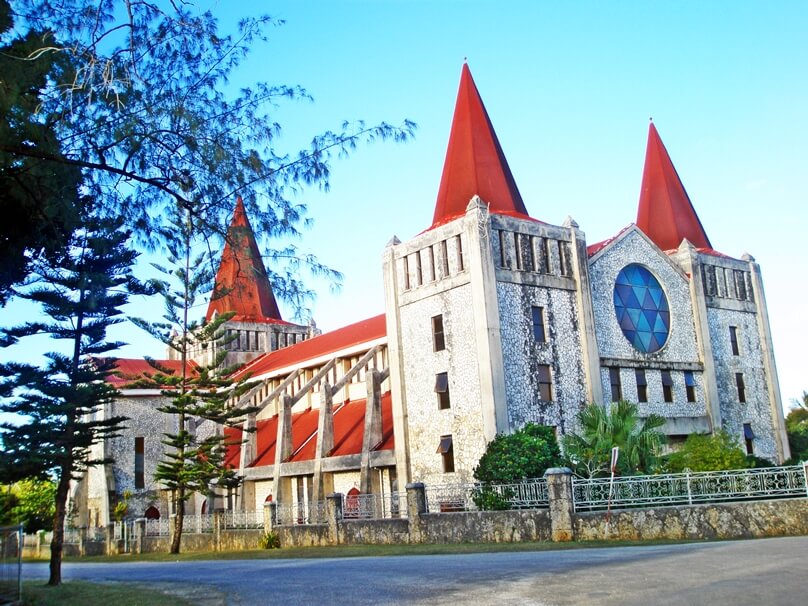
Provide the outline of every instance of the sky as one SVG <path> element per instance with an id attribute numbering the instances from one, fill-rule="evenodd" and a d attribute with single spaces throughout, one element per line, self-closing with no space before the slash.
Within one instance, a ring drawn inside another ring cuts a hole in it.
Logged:
<path id="1" fill-rule="evenodd" d="M 236 2 L 229 0 L 194 0 L 219 16 L 223 31 L 233 31 L 239 17 L 267 13 L 286 22 L 270 30 L 268 42 L 258 45 L 231 82 L 234 87 L 258 81 L 304 86 L 316 101 L 282 104 L 275 117 L 282 127 L 281 151 L 296 152 L 316 134 L 351 119 L 398 124 L 408 118 L 419 124 L 415 139 L 408 143 L 376 142 L 333 164 L 330 192 L 304 189 L 299 198 L 314 221 L 297 245 L 345 275 L 341 290 L 334 294 L 324 282 L 313 282 L 319 295 L 311 311 L 319 329 L 330 330 L 383 312 L 381 259 L 385 245 L 395 235 L 404 242 L 431 224 L 462 65 L 467 60 L 530 216 L 557 225 L 571 215 L 592 243 L 611 237 L 635 220 L 649 121 L 652 117 L 714 248 L 736 258 L 748 251 L 762 267 L 784 407 L 808 389 L 804 348 L 808 338 L 805 236 L 808 232 L 808 35 L 808 2 L 689 1 L 645 2 L 312 1 Z M 130 325 L 118 328 L 115 336 L 132 343 L 120 351 L 121 357 L 162 356 L 163 347 Z M 130 312 L 157 319 L 163 304 L 155 300 L 135 302 Z M 11 306 L 3 315 L 20 313 Z"/>

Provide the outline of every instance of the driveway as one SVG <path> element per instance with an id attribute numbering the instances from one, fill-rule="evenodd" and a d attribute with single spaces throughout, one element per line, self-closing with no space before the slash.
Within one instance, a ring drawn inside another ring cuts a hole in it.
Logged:
<path id="1" fill-rule="evenodd" d="M 785 605 L 808 603 L 808 536 L 739 541 L 509 553 L 359 558 L 177 562 L 136 562 L 105 564 L 65 563 L 63 579 L 159 583 L 162 588 L 169 587 L 204 606 L 283 604 L 428 604 L 525 605 L 607 604 L 678 605 L 682 604 Z M 24 564 L 24 578 L 47 578 L 47 564 Z"/>

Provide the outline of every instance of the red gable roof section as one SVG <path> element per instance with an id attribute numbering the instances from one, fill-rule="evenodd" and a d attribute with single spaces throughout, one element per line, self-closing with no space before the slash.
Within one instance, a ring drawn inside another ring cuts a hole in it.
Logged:
<path id="1" fill-rule="evenodd" d="M 471 198 L 476 194 L 489 205 L 490 212 L 530 219 L 488 115 L 472 77 L 468 65 L 464 63 L 462 71 L 458 94 L 433 221 L 431 228 L 444 224 L 464 214 Z"/>
<path id="2" fill-rule="evenodd" d="M 154 375 L 162 372 L 144 359 L 116 358 L 116 374 L 110 375 L 106 377 L 106 382 L 119 389 L 127 388 L 130 384 L 144 380 L 148 380 L 147 375 Z M 182 365 L 180 360 L 153 360 L 153 363 L 167 371 L 166 374 L 171 374 L 178 375 L 181 371 Z M 197 365 L 192 361 L 187 361 L 187 367 L 188 371 L 191 375 L 195 375 L 197 371 Z"/>
<path id="3" fill-rule="evenodd" d="M 266 323 L 283 323 L 253 231 L 246 214 L 242 199 L 239 196 L 229 229 L 215 283 L 217 291 L 224 294 L 210 300 L 206 317 L 209 322 L 215 313 L 236 312 L 233 320 Z"/>
<path id="4" fill-rule="evenodd" d="M 334 447 L 329 456 L 339 456 L 361 454 L 364 436 L 366 400 L 348 401 L 333 412 Z M 292 443 L 293 453 L 290 462 L 313 460 L 316 454 L 317 432 L 319 417 L 319 409 L 308 409 L 292 415 Z M 257 456 L 251 467 L 275 465 L 275 446 L 277 435 L 277 416 L 268 419 L 261 420 L 256 424 L 257 440 Z M 391 392 L 385 392 L 382 396 L 382 440 L 374 449 L 378 451 L 394 449 Z M 229 446 L 227 460 L 238 464 L 238 453 L 229 449 L 238 447 Z M 241 431 L 237 430 L 226 430 L 225 435 L 230 438 L 228 431 L 232 432 L 233 441 L 241 439 Z"/>
<path id="5" fill-rule="evenodd" d="M 280 369 L 295 365 L 363 343 L 386 337 L 386 316 L 382 314 L 344 327 L 269 353 L 260 356 L 243 367 L 234 375 L 233 379 L 238 380 L 248 375 L 253 376 L 259 376 Z"/>
<path id="6" fill-rule="evenodd" d="M 636 224 L 658 247 L 664 251 L 678 248 L 685 237 L 697 248 L 712 251 L 712 247 L 692 204 L 653 123 L 650 123 L 646 156 Z"/>
<path id="7" fill-rule="evenodd" d="M 226 426 L 224 429 L 225 445 L 226 450 L 224 464 L 226 468 L 234 469 L 239 467 L 243 432 L 241 428 L 237 427 L 230 427 Z"/>

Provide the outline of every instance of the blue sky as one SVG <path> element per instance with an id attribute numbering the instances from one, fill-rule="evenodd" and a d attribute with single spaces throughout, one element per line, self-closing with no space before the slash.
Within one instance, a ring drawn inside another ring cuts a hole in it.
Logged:
<path id="1" fill-rule="evenodd" d="M 462 63 L 466 57 L 527 207 L 533 217 L 559 225 L 570 214 L 593 243 L 612 236 L 635 219 L 650 115 L 655 123 L 715 249 L 733 257 L 750 252 L 762 266 L 784 403 L 808 390 L 803 351 L 808 338 L 805 237 L 808 232 L 808 136 L 808 35 L 808 2 L 533 2 L 421 1 L 243 2 L 197 0 L 197 5 L 214 9 L 226 31 L 244 14 L 268 13 L 287 22 L 271 30 L 268 43 L 259 45 L 232 83 L 236 86 L 254 81 L 303 85 L 316 102 L 284 104 L 276 113 L 285 133 L 279 144 L 287 151 L 296 151 L 319 132 L 351 119 L 397 123 L 408 117 L 419 124 L 416 139 L 408 144 L 375 143 L 334 164 L 331 192 L 305 191 L 300 195 L 315 223 L 298 244 L 346 275 L 341 292 L 333 295 L 325 284 L 315 284 L 320 294 L 312 312 L 319 327 L 328 330 L 384 311 L 380 255 L 393 234 L 406 241 L 431 223 Z M 121 336 L 132 343 L 121 356 L 161 355 L 162 347 L 130 326 Z M 160 315 L 160 301 L 137 304 L 138 315 Z"/>

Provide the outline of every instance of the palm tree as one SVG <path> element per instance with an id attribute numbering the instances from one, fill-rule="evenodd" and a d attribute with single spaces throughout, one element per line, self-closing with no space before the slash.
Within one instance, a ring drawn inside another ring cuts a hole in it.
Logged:
<path id="1" fill-rule="evenodd" d="M 653 413 L 644 419 L 639 417 L 637 405 L 626 401 L 620 401 L 607 406 L 589 404 L 576 415 L 581 428 L 580 432 L 567 435 L 562 438 L 562 444 L 567 463 L 576 473 L 589 477 L 605 475 L 609 472 L 612 448 L 618 446 L 620 452 L 616 472 L 622 475 L 652 472 L 666 437 L 658 429 L 664 425 L 664 418 Z"/>

